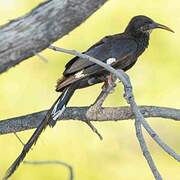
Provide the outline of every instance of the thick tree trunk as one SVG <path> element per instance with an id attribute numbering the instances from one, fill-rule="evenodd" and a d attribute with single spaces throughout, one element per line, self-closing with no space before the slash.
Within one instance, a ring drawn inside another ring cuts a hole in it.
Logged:
<path id="1" fill-rule="evenodd" d="M 13 66 L 41 51 L 49 46 L 53 42 L 67 34 L 82 23 L 86 19 L 102 5 L 107 1 L 105 0 L 48 0 L 41 4 L 26 15 L 9 22 L 9 23 L 5 25 L 0 27 L 0 40 L 1 44 L 0 49 L 0 74 Z"/>

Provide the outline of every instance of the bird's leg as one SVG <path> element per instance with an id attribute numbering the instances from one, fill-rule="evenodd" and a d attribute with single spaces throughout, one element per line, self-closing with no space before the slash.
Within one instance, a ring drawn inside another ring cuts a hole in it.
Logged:
<path id="1" fill-rule="evenodd" d="M 88 110 L 87 114 L 86 115 L 90 117 L 93 117 L 94 119 L 94 116 L 97 117 L 99 113 L 102 113 L 102 105 L 106 98 L 112 91 L 116 85 L 115 83 L 116 79 L 116 77 L 111 74 L 109 75 L 108 75 L 106 80 L 102 87 L 102 90 L 100 94 L 97 98 L 93 105 L 91 105 L 91 106 Z M 87 122 L 86 120 L 87 125 L 94 131 L 92 132 L 96 133 L 99 137 L 101 141 L 103 139 L 101 135 L 93 124 L 88 120 Z"/>
<path id="2" fill-rule="evenodd" d="M 102 112 L 101 111 L 102 109 L 102 105 L 109 94 L 113 92 L 115 86 L 116 86 L 115 82 L 117 78 L 113 75 L 112 74 L 108 75 L 102 87 L 102 90 L 100 94 L 97 98 L 93 105 L 92 104 L 90 108 L 92 111 L 92 109 L 97 112 L 98 111 Z"/>

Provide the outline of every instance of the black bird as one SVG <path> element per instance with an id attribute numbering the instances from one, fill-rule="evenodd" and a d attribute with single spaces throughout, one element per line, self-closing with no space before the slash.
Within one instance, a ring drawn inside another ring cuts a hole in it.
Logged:
<path id="1" fill-rule="evenodd" d="M 148 17 L 140 15 L 132 18 L 128 25 L 123 33 L 104 37 L 104 38 L 95 44 L 83 53 L 98 59 L 108 64 L 117 69 L 121 69 L 125 71 L 131 68 L 136 62 L 138 58 L 145 50 L 148 47 L 150 34 L 153 29 L 160 28 L 173 32 L 175 32 L 168 27 L 157 23 Z M 65 109 L 67 104 L 72 96 L 76 89 L 84 88 L 98 83 L 105 82 L 109 82 L 110 73 L 98 65 L 86 60 L 84 60 L 78 57 L 75 57 L 67 63 L 64 70 L 63 76 L 57 83 L 56 91 L 62 92 L 60 96 L 53 105 L 47 114 L 45 118 L 40 124 L 35 131 L 32 136 L 24 147 L 21 153 L 8 170 L 6 174 L 5 179 L 11 176 L 16 169 L 19 165 L 21 161 L 25 158 L 26 154 L 32 146 L 34 144 L 35 144 L 39 136 L 43 130 L 47 125 L 54 126 L 57 120 L 61 115 Z"/>

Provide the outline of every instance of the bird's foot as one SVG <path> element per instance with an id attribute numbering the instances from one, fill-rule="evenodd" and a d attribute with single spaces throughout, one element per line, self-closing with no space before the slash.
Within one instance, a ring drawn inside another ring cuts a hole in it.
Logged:
<path id="1" fill-rule="evenodd" d="M 113 75 L 111 74 L 107 76 L 107 79 L 102 87 L 102 91 L 105 93 L 113 93 L 114 91 L 115 86 L 116 88 L 116 83 L 115 82 L 117 78 Z"/>

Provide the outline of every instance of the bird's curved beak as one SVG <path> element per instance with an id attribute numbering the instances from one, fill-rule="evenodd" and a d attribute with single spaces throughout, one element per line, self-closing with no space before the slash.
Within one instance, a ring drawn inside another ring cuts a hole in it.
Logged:
<path id="1" fill-rule="evenodd" d="M 169 31 L 173 33 L 175 33 L 172 29 L 164 25 L 157 23 L 153 22 L 155 23 L 153 23 L 149 25 L 149 29 L 154 29 L 158 28 L 163 29 Z"/>

